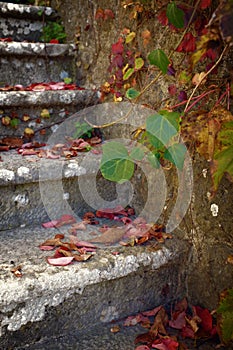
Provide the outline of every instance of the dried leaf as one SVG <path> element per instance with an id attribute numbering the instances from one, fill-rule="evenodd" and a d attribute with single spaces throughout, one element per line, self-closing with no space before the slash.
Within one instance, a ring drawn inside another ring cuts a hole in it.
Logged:
<path id="1" fill-rule="evenodd" d="M 70 264 L 74 259 L 74 257 L 72 256 L 68 257 L 62 257 L 58 258 L 48 257 L 47 260 L 50 265 L 57 266 L 65 266 Z"/>
<path id="2" fill-rule="evenodd" d="M 92 242 L 107 244 L 113 244 L 119 242 L 122 238 L 125 232 L 125 228 L 110 228 L 101 235 L 88 241 Z"/>

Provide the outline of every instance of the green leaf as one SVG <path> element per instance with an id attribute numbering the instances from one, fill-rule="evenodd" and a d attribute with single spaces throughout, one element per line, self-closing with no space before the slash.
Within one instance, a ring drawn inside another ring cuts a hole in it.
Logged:
<path id="1" fill-rule="evenodd" d="M 143 151 L 142 147 L 135 147 L 135 149 L 134 147 L 130 153 L 130 157 L 135 160 L 141 161 L 144 158 L 145 154 L 144 149 Z"/>
<path id="2" fill-rule="evenodd" d="M 11 118 L 10 125 L 11 127 L 16 128 L 18 127 L 19 123 L 19 119 L 15 118 L 13 118 L 12 120 Z"/>
<path id="3" fill-rule="evenodd" d="M 155 49 L 157 50 L 153 50 L 150 54 L 149 52 L 148 59 L 150 64 L 153 65 L 157 66 L 162 72 L 164 74 L 168 73 L 167 72 L 169 63 L 170 63 L 168 58 L 166 54 L 160 49 Z"/>
<path id="4" fill-rule="evenodd" d="M 129 88 L 126 92 L 126 97 L 129 99 L 133 99 L 137 98 L 140 94 L 140 92 L 133 88 Z"/>
<path id="5" fill-rule="evenodd" d="M 127 70 L 123 76 L 123 80 L 126 80 L 130 78 L 134 72 L 135 71 L 134 68 L 131 68 L 127 69 Z"/>
<path id="6" fill-rule="evenodd" d="M 174 25 L 177 28 L 183 28 L 184 26 L 184 11 L 177 7 L 177 6 L 175 2 L 171 2 L 173 3 L 168 4 L 166 12 L 166 15 L 170 23 Z"/>
<path id="7" fill-rule="evenodd" d="M 214 191 L 216 191 L 221 180 L 224 174 L 227 173 L 232 181 L 233 179 L 233 145 L 230 146 L 215 154 L 211 174 L 212 172 L 212 175 Z"/>
<path id="8" fill-rule="evenodd" d="M 147 157 L 147 159 L 153 168 L 159 169 L 158 168 L 160 167 L 160 163 L 157 157 L 153 153 L 149 153 Z"/>
<path id="9" fill-rule="evenodd" d="M 183 168 L 185 156 L 187 150 L 184 144 L 180 143 L 176 143 L 167 148 L 167 149 L 164 154 L 164 158 L 168 160 L 172 163 L 180 170 L 184 169 Z"/>
<path id="10" fill-rule="evenodd" d="M 171 112 L 167 110 L 160 110 L 159 113 L 160 115 L 165 116 L 167 120 L 171 123 L 176 130 L 179 131 L 180 127 L 180 123 L 181 119 L 180 117 L 180 113 L 176 112 Z"/>
<path id="11" fill-rule="evenodd" d="M 226 296 L 222 299 L 216 311 L 219 316 L 220 314 L 220 319 L 219 317 L 220 322 L 221 323 L 217 325 L 220 327 L 222 338 L 225 344 L 226 344 L 232 340 L 233 340 L 233 289 L 228 289 L 227 292 Z"/>
<path id="12" fill-rule="evenodd" d="M 64 82 L 65 84 L 69 84 L 72 83 L 72 78 L 66 77 L 65 79 L 64 77 Z"/>
<path id="13" fill-rule="evenodd" d="M 134 172 L 134 165 L 133 161 L 129 158 L 128 152 L 125 146 L 121 143 L 115 141 L 111 141 L 103 145 L 103 154 L 100 167 L 101 172 L 104 178 L 108 179 L 108 180 L 120 183 L 130 180 Z"/>
<path id="14" fill-rule="evenodd" d="M 140 57 L 139 57 L 135 59 L 135 64 L 134 67 L 135 65 L 135 70 L 140 70 L 144 65 L 144 60 Z"/>
<path id="15" fill-rule="evenodd" d="M 150 116 L 149 116 L 146 121 L 146 130 L 148 134 L 149 140 L 152 144 L 154 147 L 159 148 L 168 144 L 172 137 L 177 134 L 177 130 L 176 129 L 169 120 L 168 120 L 166 115 L 164 116 L 159 114 L 155 114 Z"/>

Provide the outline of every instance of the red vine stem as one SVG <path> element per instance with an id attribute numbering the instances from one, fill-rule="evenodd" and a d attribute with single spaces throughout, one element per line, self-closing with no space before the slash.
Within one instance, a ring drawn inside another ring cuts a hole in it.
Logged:
<path id="1" fill-rule="evenodd" d="M 229 44 L 225 46 L 219 58 L 216 62 L 204 75 L 195 87 L 192 92 L 186 104 L 184 111 L 184 113 L 186 113 L 191 100 L 192 100 L 193 96 L 203 81 L 203 80 L 207 78 L 207 77 L 216 67 L 220 62 L 222 60 L 223 56 L 228 48 L 229 46 Z"/>

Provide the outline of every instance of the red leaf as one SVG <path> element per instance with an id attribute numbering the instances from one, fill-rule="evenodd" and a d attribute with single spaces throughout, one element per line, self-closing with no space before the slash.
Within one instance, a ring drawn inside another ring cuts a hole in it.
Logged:
<path id="1" fill-rule="evenodd" d="M 52 39 L 51 38 L 50 43 L 54 44 L 58 44 L 59 42 L 60 41 L 56 39 Z"/>
<path id="2" fill-rule="evenodd" d="M 181 329 L 186 326 L 186 318 L 185 320 L 186 312 L 184 311 L 182 312 L 177 312 L 173 313 L 172 318 L 173 319 L 169 321 L 169 326 L 176 329 Z"/>
<path id="3" fill-rule="evenodd" d="M 70 257 L 66 257 L 52 258 L 54 257 L 47 258 L 47 260 L 50 265 L 57 266 L 64 266 L 68 265 L 73 261 L 74 257 L 72 256 Z"/>
<path id="4" fill-rule="evenodd" d="M 48 222 L 42 223 L 42 226 L 45 228 L 52 228 L 57 226 L 55 225 L 57 225 L 59 221 L 57 220 L 53 220 Z"/>
<path id="5" fill-rule="evenodd" d="M 169 337 L 167 338 L 163 338 L 155 340 L 152 345 L 152 348 L 154 348 L 162 350 L 174 350 L 178 349 L 179 343 L 173 339 Z"/>
<path id="6" fill-rule="evenodd" d="M 181 336 L 184 338 L 189 338 L 193 339 L 195 336 L 195 334 L 191 327 L 187 326 L 183 328 L 181 332 Z"/>
<path id="7" fill-rule="evenodd" d="M 205 9 L 211 5 L 211 0 L 201 0 L 199 7 L 200 5 L 200 9 L 203 9 L 201 10 Z"/>
<path id="8" fill-rule="evenodd" d="M 138 346 L 135 350 L 150 350 L 150 348 L 146 345 L 142 345 Z"/>
<path id="9" fill-rule="evenodd" d="M 98 9 L 97 10 L 95 14 L 95 20 L 100 20 L 100 19 L 104 20 L 105 15 L 104 14 L 104 10 L 100 8 Z"/>
<path id="10" fill-rule="evenodd" d="M 159 312 L 162 307 L 162 305 L 161 305 L 151 310 L 149 310 L 141 313 L 145 316 L 149 316 L 147 317 L 152 316 L 154 316 Z"/>
<path id="11" fill-rule="evenodd" d="M 104 12 L 104 18 L 105 20 L 110 19 L 114 19 L 115 17 L 115 16 L 112 10 L 110 9 L 105 9 Z"/>
<path id="12" fill-rule="evenodd" d="M 118 43 L 117 41 L 114 45 L 113 43 L 112 46 L 111 50 L 113 55 L 122 54 L 124 50 L 124 47 L 122 43 L 123 43 L 123 39 L 121 38 L 119 38 Z"/>
<path id="13" fill-rule="evenodd" d="M 168 19 L 166 13 L 166 11 L 164 10 L 160 12 L 158 16 L 158 21 L 164 26 L 168 25 Z"/>
<path id="14" fill-rule="evenodd" d="M 198 317 L 199 316 L 201 320 L 201 326 L 204 331 L 210 333 L 213 327 L 212 319 L 212 315 L 210 313 L 208 309 L 204 309 L 199 306 L 194 306 L 194 309 Z"/>
<path id="15" fill-rule="evenodd" d="M 63 214 L 59 220 L 58 218 L 58 221 L 55 226 L 55 227 L 59 227 L 67 224 L 71 224 L 76 222 L 76 220 L 72 215 L 66 214 L 64 216 Z"/>
<path id="16" fill-rule="evenodd" d="M 54 246 L 50 246 L 42 245 L 41 244 L 40 249 L 44 251 L 49 251 L 54 249 Z"/>
<path id="17" fill-rule="evenodd" d="M 196 38 L 191 34 L 193 33 L 186 33 L 184 38 L 176 50 L 178 52 L 191 52 L 195 51 L 196 47 Z"/>

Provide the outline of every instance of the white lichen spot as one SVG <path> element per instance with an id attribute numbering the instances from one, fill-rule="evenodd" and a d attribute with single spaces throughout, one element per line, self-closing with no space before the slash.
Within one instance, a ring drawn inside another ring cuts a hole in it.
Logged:
<path id="1" fill-rule="evenodd" d="M 218 213 L 219 209 L 218 205 L 217 205 L 213 203 L 213 205 L 212 203 L 210 209 L 212 213 L 212 216 L 216 217 L 217 215 L 218 217 Z"/>
<path id="2" fill-rule="evenodd" d="M 83 175 L 86 174 L 86 169 L 80 166 L 77 163 L 71 162 L 70 163 L 67 167 L 67 168 L 64 172 L 64 176 L 66 177 L 70 177 Z"/>
<path id="3" fill-rule="evenodd" d="M 206 168 L 202 170 L 203 177 L 206 178 L 207 176 L 207 174 L 208 170 Z"/>
<path id="4" fill-rule="evenodd" d="M 13 199 L 14 202 L 20 206 L 25 206 L 29 203 L 29 199 L 27 195 L 28 194 L 20 194 L 16 195 Z"/>
<path id="5" fill-rule="evenodd" d="M 69 200 L 70 196 L 70 194 L 68 192 L 63 194 L 63 199 L 65 200 Z"/>
<path id="6" fill-rule="evenodd" d="M 23 177 L 28 178 L 30 175 L 30 169 L 26 167 L 22 166 L 18 168 L 17 173 L 19 177 Z"/>
<path id="7" fill-rule="evenodd" d="M 211 193 L 208 191 L 206 194 L 208 201 L 211 197 Z"/>
<path id="8" fill-rule="evenodd" d="M 6 169 L 0 169 L 0 179 L 2 179 L 6 181 L 10 181 L 14 180 L 15 176 L 14 172 L 10 170 Z"/>

